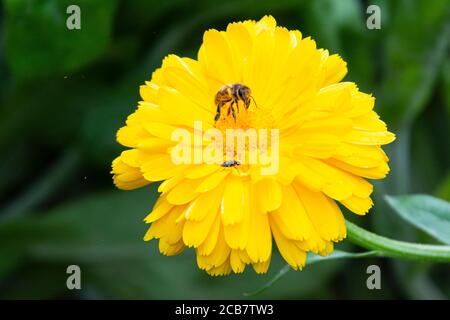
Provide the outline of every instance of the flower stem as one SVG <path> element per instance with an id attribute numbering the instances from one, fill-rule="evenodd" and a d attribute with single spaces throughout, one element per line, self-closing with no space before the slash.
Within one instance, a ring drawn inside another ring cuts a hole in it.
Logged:
<path id="1" fill-rule="evenodd" d="M 450 246 L 444 245 L 434 245 L 411 243 L 390 239 L 370 232 L 346 220 L 348 239 L 355 244 L 368 249 L 378 251 L 382 256 L 406 259 L 415 259 L 442 262 L 450 262 Z"/>

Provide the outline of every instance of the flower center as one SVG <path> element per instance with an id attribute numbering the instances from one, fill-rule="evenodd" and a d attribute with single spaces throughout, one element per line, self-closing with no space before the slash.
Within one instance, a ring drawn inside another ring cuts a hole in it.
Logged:
<path id="1" fill-rule="evenodd" d="M 240 175 L 248 175 L 250 169 L 252 153 L 258 154 L 262 148 L 267 152 L 270 147 L 270 135 L 269 131 L 273 128 L 273 120 L 270 112 L 262 106 L 258 106 L 254 98 L 250 96 L 251 92 L 249 88 L 240 84 L 236 84 L 222 87 L 218 92 L 216 96 L 216 102 L 218 106 L 217 114 L 215 120 L 215 128 L 220 130 L 225 140 L 223 151 L 223 157 L 224 161 L 221 166 L 232 168 L 234 173 Z M 239 88 L 246 88 L 246 93 L 238 92 Z M 230 144 L 230 137 L 234 143 Z"/>
<path id="2" fill-rule="evenodd" d="M 251 94 L 250 88 L 242 84 L 235 84 L 222 86 L 216 94 L 215 101 L 217 108 L 217 113 L 215 119 L 215 127 L 220 130 L 224 131 L 227 129 L 241 129 L 245 130 L 251 128 L 271 128 L 273 121 L 270 112 L 266 109 L 258 106 L 255 100 Z"/>
<path id="3" fill-rule="evenodd" d="M 227 129 L 245 129 L 253 128 L 254 120 L 256 112 L 254 104 L 253 104 L 247 109 L 242 101 L 239 100 L 237 103 L 228 102 L 224 104 L 221 108 L 221 115 L 219 119 L 215 122 L 215 127 L 223 132 Z M 233 115 L 231 108 L 233 108 L 235 117 L 235 119 Z"/>

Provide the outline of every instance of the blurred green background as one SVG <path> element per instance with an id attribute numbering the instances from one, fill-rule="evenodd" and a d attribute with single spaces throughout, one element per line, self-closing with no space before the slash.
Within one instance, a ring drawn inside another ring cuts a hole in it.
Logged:
<path id="1" fill-rule="evenodd" d="M 450 200 L 450 66 L 449 50 L 450 30 L 450 2 L 446 0 L 421 1 L 291 0 L 190 1 L 180 0 L 153 1 L 137 0 L 3 0 L 0 11 L 0 147 L 0 298 L 140 299 L 187 298 L 243 298 L 242 292 L 256 290 L 274 276 L 284 264 L 276 253 L 268 275 L 258 276 L 249 267 L 244 275 L 213 278 L 197 268 L 192 250 L 175 257 L 164 257 L 158 253 L 156 242 L 146 243 L 141 240 L 147 227 L 141 220 L 151 209 L 157 195 L 155 186 L 127 192 L 114 189 L 109 171 L 112 159 L 122 150 L 115 140 L 115 132 L 137 105 L 139 84 L 145 82 L 167 53 L 195 57 L 204 31 L 209 28 L 224 29 L 229 21 L 258 19 L 267 14 L 273 15 L 279 24 L 315 38 L 319 46 L 342 55 L 348 63 L 349 72 L 345 79 L 357 82 L 361 90 L 375 95 L 377 111 L 397 135 L 397 140 L 386 149 L 391 159 L 391 173 L 386 180 L 375 183 L 375 207 L 368 216 L 352 220 L 372 231 L 401 240 L 434 243 L 430 237 L 405 223 L 385 202 L 384 195 L 425 193 Z M 308 267 L 303 272 L 290 272 L 257 298 L 385 298 L 450 298 L 450 265 L 370 258 L 361 260 L 345 260 L 325 262 Z M 71 264 L 80 265 L 82 273 L 82 291 L 66 289 L 66 267 Z M 382 290 L 367 290 L 367 265 L 379 264 L 382 272 Z M 381 30 L 366 29 L 366 7 L 375 3 L 381 7 Z M 72 3 L 81 7 L 81 30 L 68 30 L 66 9 Z M 360 250 L 344 240 L 337 248 L 354 251 Z"/>

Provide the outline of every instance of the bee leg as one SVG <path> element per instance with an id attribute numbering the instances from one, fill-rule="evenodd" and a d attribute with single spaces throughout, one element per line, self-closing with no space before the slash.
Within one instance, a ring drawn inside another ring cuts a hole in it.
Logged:
<path id="1" fill-rule="evenodd" d="M 235 102 L 233 101 L 230 106 L 229 110 L 228 111 L 228 115 L 229 115 L 231 111 L 231 113 L 235 121 L 236 121 L 236 115 L 235 110 L 233 106 L 235 105 Z"/>
<path id="2" fill-rule="evenodd" d="M 220 117 L 221 110 L 221 106 L 219 103 L 217 106 L 216 114 L 214 120 L 214 121 L 218 121 Z"/>

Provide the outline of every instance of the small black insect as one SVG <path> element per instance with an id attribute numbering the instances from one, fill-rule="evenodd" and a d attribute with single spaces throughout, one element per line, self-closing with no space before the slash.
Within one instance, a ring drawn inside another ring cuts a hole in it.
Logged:
<path id="1" fill-rule="evenodd" d="M 220 165 L 223 167 L 232 167 L 240 165 L 240 162 L 236 160 L 228 160 L 224 162 Z"/>

